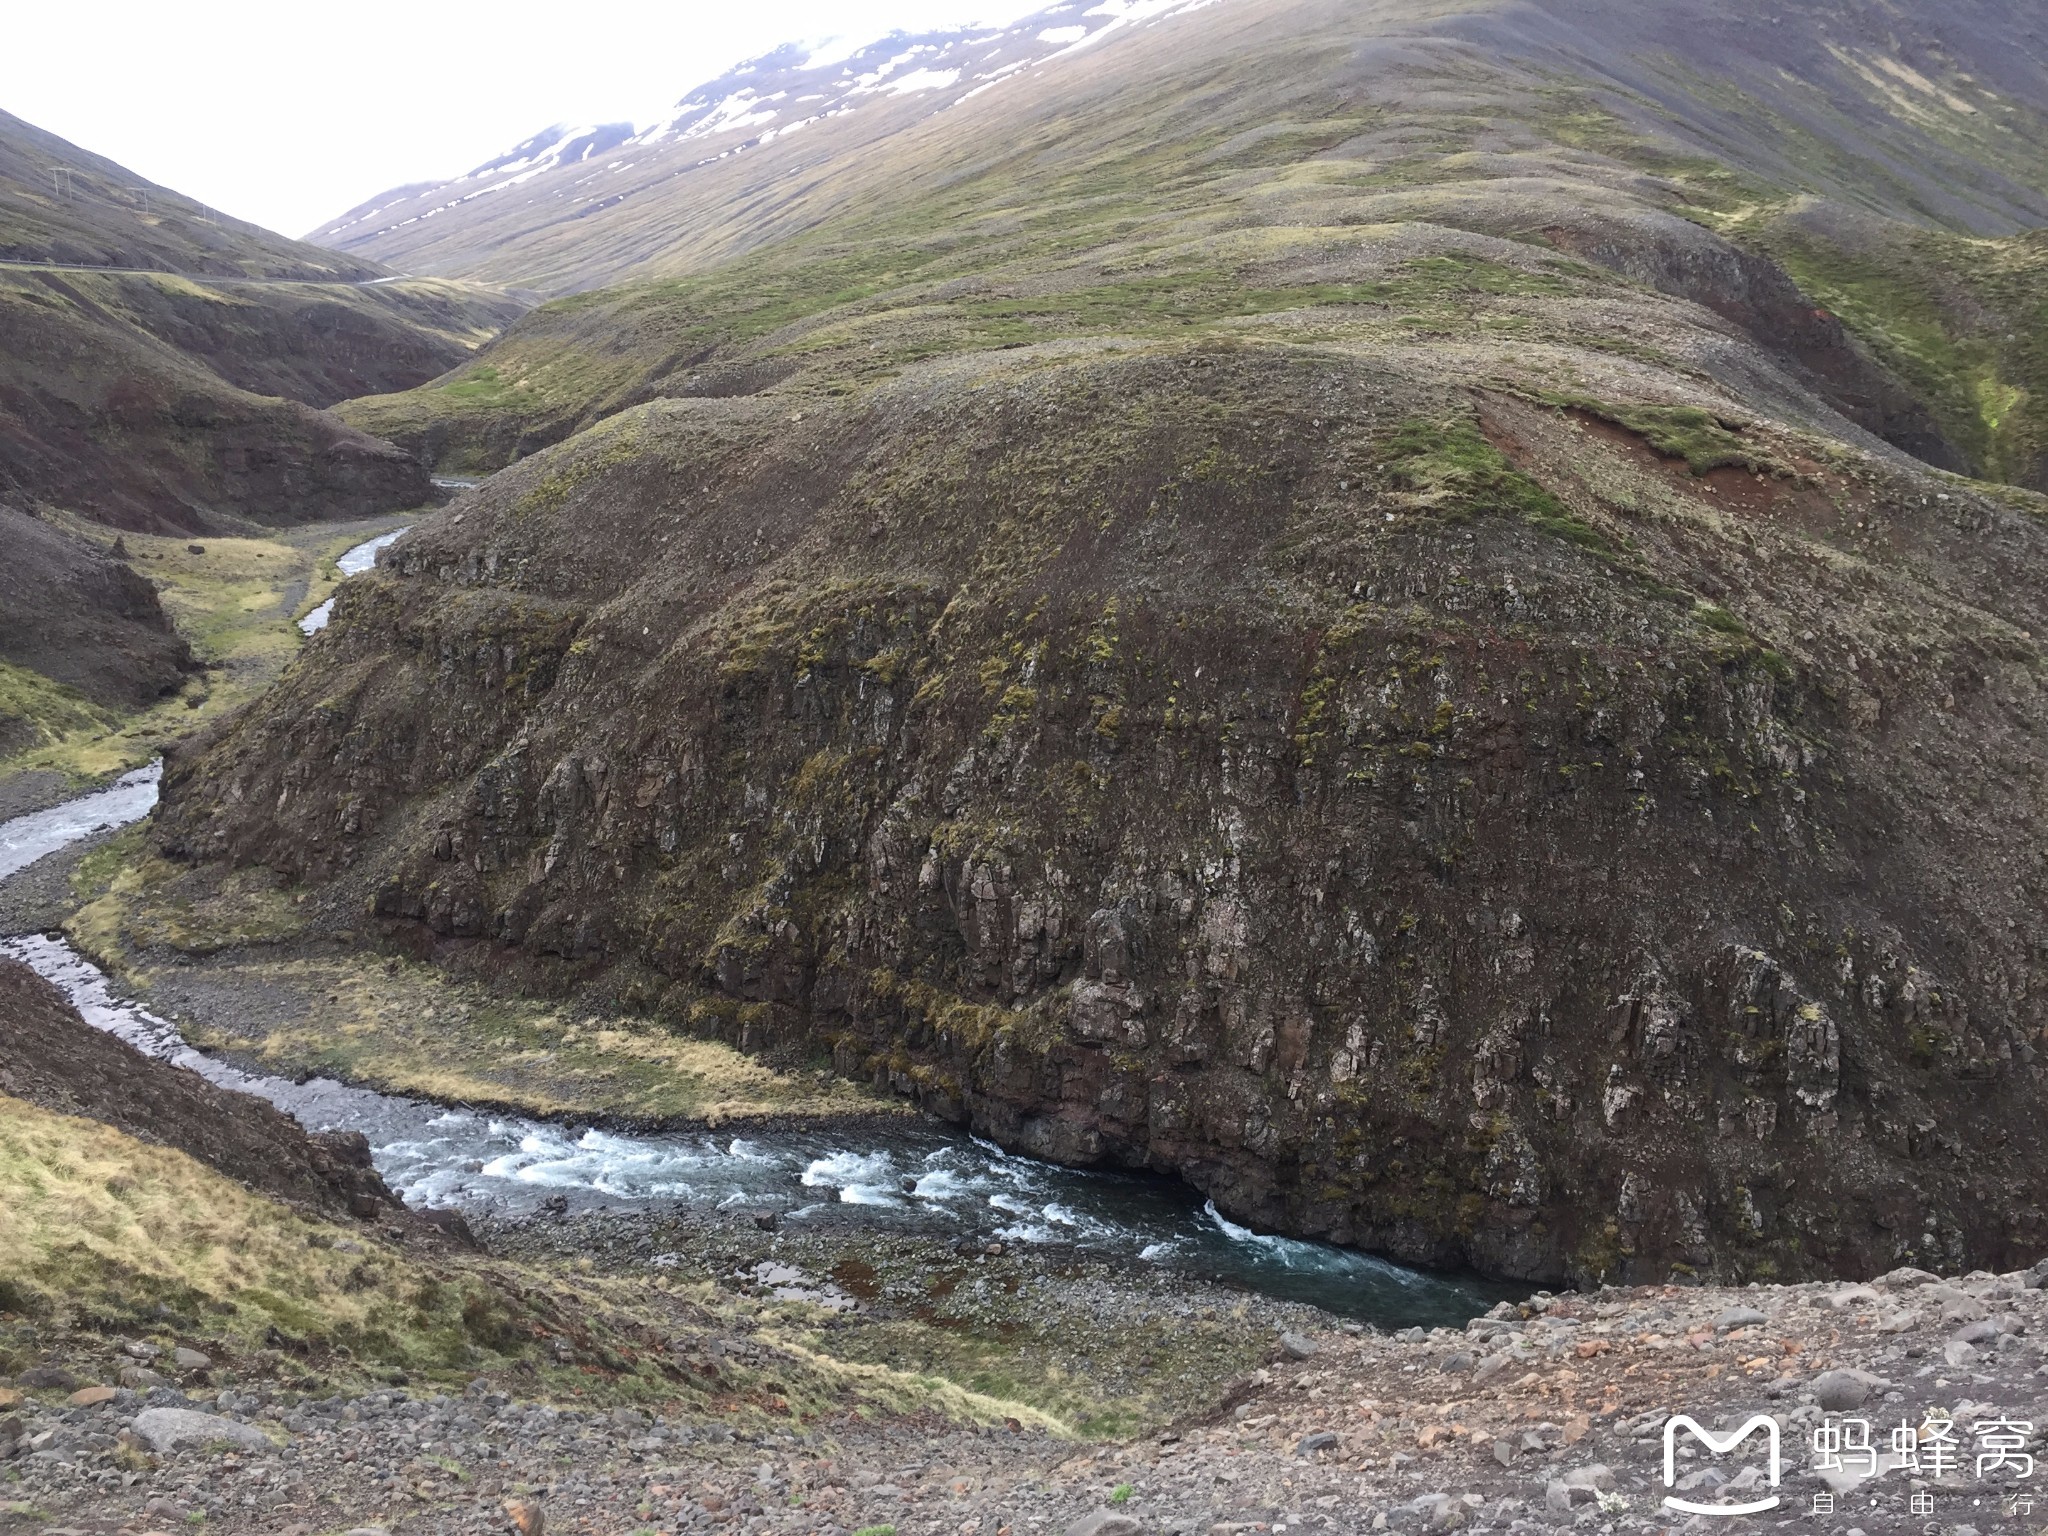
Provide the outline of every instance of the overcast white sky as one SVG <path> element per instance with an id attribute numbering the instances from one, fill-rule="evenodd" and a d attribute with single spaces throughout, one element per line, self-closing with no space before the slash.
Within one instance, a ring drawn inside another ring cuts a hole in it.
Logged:
<path id="1" fill-rule="evenodd" d="M 449 0 L 183 0 L 104 0 L 90 5 L 59 0 L 13 0 L 0 44 L 0 108 L 224 211 L 296 237 L 394 184 L 456 175 L 556 121 L 651 121 L 694 85 L 785 41 L 1012 18 L 1040 9 L 1048 0 L 615 0 L 610 3 Z"/>

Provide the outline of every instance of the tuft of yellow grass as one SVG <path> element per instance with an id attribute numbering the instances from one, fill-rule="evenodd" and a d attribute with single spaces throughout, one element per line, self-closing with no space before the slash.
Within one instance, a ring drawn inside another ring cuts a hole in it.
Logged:
<path id="1" fill-rule="evenodd" d="M 9 1302 L 120 1316 L 165 1301 L 174 1312 L 203 1314 L 219 1333 L 259 1336 L 273 1325 L 292 1333 L 345 1334 L 370 1328 L 423 1278 L 407 1260 L 357 1243 L 353 1252 L 335 1246 L 351 1237 L 351 1229 L 311 1218 L 243 1187 L 178 1150 L 148 1144 L 96 1121 L 56 1113 L 0 1094 L 0 1272 L 13 1294 Z"/>

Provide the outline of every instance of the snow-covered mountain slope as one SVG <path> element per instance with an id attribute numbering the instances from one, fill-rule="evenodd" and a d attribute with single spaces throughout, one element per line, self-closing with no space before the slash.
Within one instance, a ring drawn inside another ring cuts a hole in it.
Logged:
<path id="1" fill-rule="evenodd" d="M 309 234 L 314 243 L 425 273 L 492 273 L 503 280 L 554 291 L 592 286 L 640 265 L 652 252 L 646 239 L 580 241 L 578 256 L 565 262 L 534 252 L 531 236 L 569 221 L 584 221 L 628 204 L 657 213 L 677 190 L 676 180 L 801 134 L 830 138 L 834 151 L 891 136 L 971 99 L 1018 83 L 1117 38 L 1229 0 L 1063 0 L 1008 26 L 965 28 L 778 48 L 690 91 L 654 124 L 555 125 L 452 181 L 414 184 L 382 193 Z"/>

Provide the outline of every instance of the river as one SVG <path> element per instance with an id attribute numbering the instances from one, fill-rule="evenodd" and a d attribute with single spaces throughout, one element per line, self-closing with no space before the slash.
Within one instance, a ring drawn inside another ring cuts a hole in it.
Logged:
<path id="1" fill-rule="evenodd" d="M 989 1143 L 935 1123 L 907 1123 L 900 1129 L 765 1129 L 737 1134 L 699 1130 L 631 1134 L 412 1100 L 322 1079 L 299 1082 L 249 1072 L 189 1047 L 175 1026 L 119 995 L 106 976 L 58 936 L 26 935 L 0 940 L 0 953 L 22 961 L 63 990 L 90 1024 L 231 1089 L 262 1095 L 314 1130 L 355 1130 L 368 1137 L 379 1172 L 411 1204 L 518 1213 L 559 1197 L 574 1207 L 775 1209 L 791 1227 L 817 1223 L 1068 1247 L 1137 1264 L 1158 1264 L 1389 1327 L 1461 1322 L 1518 1290 L 1468 1277 L 1430 1274 L 1337 1246 L 1254 1233 L 1229 1221 L 1185 1185 L 1166 1179 L 1066 1168 L 1008 1154 Z M 142 819 L 156 804 L 159 772 L 154 765 L 62 806 L 0 825 L 0 880 L 83 837 Z M 369 569 L 393 533 L 350 551 L 339 563 L 350 575 Z"/>
<path id="2" fill-rule="evenodd" d="M 380 552 L 401 537 L 406 530 L 402 528 L 379 536 L 353 548 L 339 557 L 336 563 L 343 579 L 363 573 L 373 568 Z M 325 628 L 332 617 L 334 598 L 330 597 L 299 619 L 299 630 L 309 636 Z"/>

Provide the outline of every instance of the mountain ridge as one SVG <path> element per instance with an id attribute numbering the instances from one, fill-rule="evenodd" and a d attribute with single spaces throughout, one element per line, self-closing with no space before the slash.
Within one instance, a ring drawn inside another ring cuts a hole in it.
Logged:
<path id="1" fill-rule="evenodd" d="M 45 262 L 107 268 L 141 268 L 197 276 L 276 278 L 352 282 L 392 275 L 382 264 L 311 247 L 224 214 L 4 111 L 0 111 L 0 258 L 15 263 Z"/>
<path id="2" fill-rule="evenodd" d="M 1128 27 L 1149 25 L 1205 8 L 1222 0 L 1063 0 L 1006 27 L 946 28 L 920 33 L 895 32 L 866 43 L 820 51 L 793 42 L 746 61 L 686 93 L 666 115 L 642 129 L 628 123 L 574 126 L 559 123 L 451 181 L 415 184 L 379 194 L 309 233 L 306 238 L 346 252 L 377 250 L 400 254 L 421 271 L 468 270 L 458 258 L 450 265 L 424 221 L 499 200 L 501 194 L 556 171 L 574 171 L 594 156 L 615 151 L 660 160 L 660 176 L 614 193 L 578 193 L 575 189 L 598 176 L 632 170 L 633 162 L 615 161 L 586 176 L 545 180 L 532 218 L 544 225 L 590 218 L 663 181 L 741 155 L 860 110 L 879 117 L 881 137 L 946 110 L 1034 67 L 1096 45 Z"/>
<path id="3" fill-rule="evenodd" d="M 1884 5 L 1817 0 L 1789 8 L 1748 0 L 1732 14 L 1710 4 L 1664 7 L 1651 19 L 1624 5 L 1512 0 L 1346 6 L 1252 0 L 1085 8 L 1076 0 L 969 43 L 944 32 L 868 45 L 804 105 L 806 70 L 794 46 L 764 56 L 689 94 L 667 121 L 611 145 L 618 158 L 592 173 L 518 155 L 509 177 L 464 189 L 465 177 L 398 200 L 384 193 L 311 237 L 427 272 L 476 273 L 554 295 L 642 276 L 675 275 L 806 228 L 807 167 L 880 154 L 906 177 L 968 173 L 995 117 L 967 112 L 934 137 L 936 123 L 1019 92 L 1047 100 L 1129 65 L 1132 90 L 1148 89 L 1129 40 L 1163 26 L 1198 69 L 1228 59 L 1228 37 L 1255 51 L 1272 34 L 1312 37 L 1353 56 L 1349 69 L 1312 68 L 1304 79 L 1363 80 L 1412 67 L 1418 79 L 1472 64 L 1521 64 L 1598 91 L 1604 108 L 1683 153 L 1706 154 L 1780 184 L 1972 234 L 2003 234 L 2048 220 L 2043 125 L 2038 26 L 2002 0 L 1970 0 L 1920 40 L 1917 64 L 1890 56 L 1897 16 Z M 881 96 L 891 74 L 939 76 L 936 61 L 962 78 L 891 100 Z M 1794 32 L 1800 74 L 1778 69 L 1775 51 Z M 726 238 L 676 240 L 681 228 L 727 224 Z M 1042 43 L 1063 23 L 1091 28 L 1076 43 Z M 968 69 L 953 57 L 992 40 L 997 50 Z M 1686 66 L 1673 48 L 1679 36 L 1700 55 Z"/>

